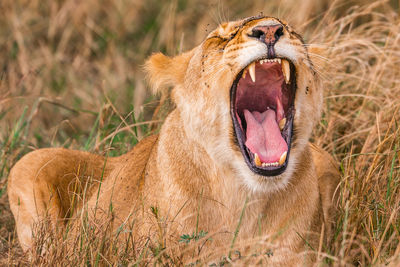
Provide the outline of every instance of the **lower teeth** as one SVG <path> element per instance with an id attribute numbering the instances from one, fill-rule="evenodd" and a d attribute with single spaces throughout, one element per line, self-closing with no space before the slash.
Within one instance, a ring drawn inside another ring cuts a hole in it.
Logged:
<path id="1" fill-rule="evenodd" d="M 273 167 L 279 166 L 279 163 L 277 162 L 273 162 L 275 163 L 262 163 L 263 168 L 264 167 L 266 167 L 275 166 Z"/>
<path id="2" fill-rule="evenodd" d="M 254 162 L 257 167 L 275 167 L 283 165 L 286 159 L 287 153 L 288 152 L 284 152 L 281 157 L 279 162 L 275 162 L 269 163 L 261 162 L 261 161 L 257 153 L 254 154 Z"/>

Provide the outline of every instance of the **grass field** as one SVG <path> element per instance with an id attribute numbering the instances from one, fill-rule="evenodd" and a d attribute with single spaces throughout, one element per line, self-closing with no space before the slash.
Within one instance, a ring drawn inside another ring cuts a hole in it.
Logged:
<path id="1" fill-rule="evenodd" d="M 32 265 L 18 244 L 6 194 L 8 173 L 13 164 L 27 152 L 44 147 L 65 147 L 114 156 L 127 152 L 143 137 L 157 131 L 171 107 L 167 95 L 159 108 L 160 98 L 149 94 L 144 80 L 143 65 L 145 58 L 153 52 L 161 51 L 173 56 L 198 44 L 220 22 L 261 13 L 277 16 L 287 21 L 305 38 L 306 42 L 320 45 L 324 51 L 322 56 L 313 56 L 325 86 L 324 113 L 312 138 L 314 142 L 328 150 L 340 164 L 342 177 L 339 190 L 338 215 L 335 236 L 330 247 L 323 248 L 320 264 L 348 266 L 400 265 L 400 126 L 400 18 L 399 1 L 348 1 L 344 0 L 298 1 L 293 0 L 267 1 L 133 0 L 40 1 L 2 0 L 0 4 L 0 265 Z M 79 252 L 72 253 L 60 244 L 47 255 L 34 254 L 31 260 L 36 265 L 144 265 L 150 262 L 166 265 L 180 264 L 180 255 L 169 255 L 166 248 L 146 244 L 137 244 L 130 250 L 113 242 L 113 233 L 89 234 Z"/>

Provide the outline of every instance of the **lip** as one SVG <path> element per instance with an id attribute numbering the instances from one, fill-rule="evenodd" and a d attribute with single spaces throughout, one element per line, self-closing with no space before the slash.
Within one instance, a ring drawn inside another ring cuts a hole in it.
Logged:
<path id="1" fill-rule="evenodd" d="M 290 64 L 290 83 L 288 84 L 289 88 L 290 99 L 285 111 L 286 124 L 282 130 L 281 134 L 287 145 L 287 153 L 286 158 L 283 164 L 278 166 L 256 166 L 254 155 L 245 144 L 246 140 L 246 131 L 245 126 L 241 127 L 243 123 L 240 123 L 238 117 L 237 100 L 236 100 L 239 81 L 242 79 L 243 72 L 247 69 L 250 64 L 264 60 L 265 58 L 260 58 L 253 61 L 238 73 L 231 87 L 230 94 L 230 111 L 234 129 L 236 143 L 239 147 L 244 159 L 250 170 L 259 175 L 268 177 L 269 176 L 276 176 L 282 174 L 286 169 L 290 159 L 291 145 L 294 137 L 293 134 L 293 124 L 295 112 L 294 101 L 297 87 L 296 80 L 296 69 L 294 65 L 290 60 L 286 59 Z"/>

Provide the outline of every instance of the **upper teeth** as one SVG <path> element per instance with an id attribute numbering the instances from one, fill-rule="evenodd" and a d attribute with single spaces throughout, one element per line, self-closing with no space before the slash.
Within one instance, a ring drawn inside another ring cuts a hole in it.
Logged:
<path id="1" fill-rule="evenodd" d="M 256 80 L 255 71 L 255 62 L 254 62 L 250 64 L 248 68 L 249 69 L 249 73 L 253 82 L 257 81 Z"/>
<path id="2" fill-rule="evenodd" d="M 281 64 L 281 59 L 279 58 L 276 58 L 272 59 L 264 59 L 260 60 L 260 64 L 263 64 L 267 62 L 271 63 L 276 62 L 280 64 Z"/>
<path id="3" fill-rule="evenodd" d="M 288 61 L 284 59 L 282 59 L 282 64 L 281 64 L 283 75 L 284 75 L 286 84 L 288 84 L 290 81 L 290 65 Z"/>
<path id="4" fill-rule="evenodd" d="M 288 61 L 285 59 L 275 58 L 273 59 L 263 59 L 258 62 L 261 64 L 268 63 L 272 63 L 276 62 L 280 64 L 281 64 L 282 72 L 285 79 L 286 84 L 288 84 L 290 81 L 290 65 Z M 256 66 L 255 62 L 252 62 L 243 72 L 242 78 L 243 77 L 244 78 L 246 76 L 247 72 L 248 71 L 250 75 L 251 79 L 255 84 L 256 80 L 256 75 L 255 70 Z"/>

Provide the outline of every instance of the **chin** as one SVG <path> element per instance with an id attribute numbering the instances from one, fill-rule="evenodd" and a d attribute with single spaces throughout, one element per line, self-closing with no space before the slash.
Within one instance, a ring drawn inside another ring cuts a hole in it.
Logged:
<path id="1" fill-rule="evenodd" d="M 235 165 L 234 163 L 235 172 L 240 176 L 241 182 L 247 189 L 253 193 L 272 193 L 277 192 L 283 190 L 290 184 L 295 168 L 297 161 L 296 152 L 292 152 L 291 159 L 286 166 L 285 171 L 279 175 L 269 176 L 260 175 L 256 173 L 249 169 L 246 163 L 244 163 L 242 159 L 240 163 L 239 159 Z"/>

